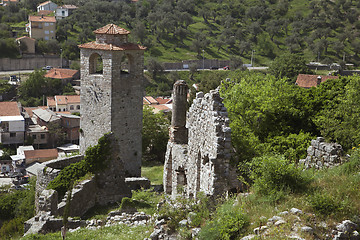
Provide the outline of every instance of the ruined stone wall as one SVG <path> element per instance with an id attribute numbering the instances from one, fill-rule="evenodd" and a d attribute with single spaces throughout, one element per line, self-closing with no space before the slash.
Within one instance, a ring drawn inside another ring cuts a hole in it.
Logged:
<path id="1" fill-rule="evenodd" d="M 305 159 L 299 160 L 299 163 L 303 165 L 306 169 L 313 168 L 318 169 L 327 168 L 340 165 L 344 161 L 343 156 L 343 150 L 341 145 L 336 143 L 326 143 L 323 137 L 319 137 L 311 141 L 311 146 L 307 150 L 307 156 Z"/>
<path id="2" fill-rule="evenodd" d="M 236 179 L 236 167 L 230 166 L 230 160 L 232 156 L 231 133 L 227 111 L 223 104 L 218 90 L 213 90 L 204 95 L 202 92 L 198 93 L 194 101 L 187 114 L 186 125 L 188 132 L 188 140 L 187 144 L 180 144 L 170 141 L 168 144 L 164 172 L 164 186 L 165 192 L 174 196 L 178 194 L 178 190 L 182 188 L 188 197 L 196 197 L 197 192 L 201 191 L 207 195 L 214 196 L 218 196 L 229 190 L 239 187 L 239 183 Z"/>

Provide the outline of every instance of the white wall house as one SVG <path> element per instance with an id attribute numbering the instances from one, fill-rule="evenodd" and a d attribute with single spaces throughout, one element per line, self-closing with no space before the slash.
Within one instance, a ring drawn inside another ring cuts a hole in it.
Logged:
<path id="1" fill-rule="evenodd" d="M 64 6 L 59 6 L 55 11 L 55 16 L 57 20 L 65 18 L 72 14 L 72 12 L 76 9 L 78 8 L 74 5 L 62 5 Z"/>
<path id="2" fill-rule="evenodd" d="M 21 116 L 0 116 L 0 143 L 5 144 L 23 144 L 24 142 L 25 128 L 25 119 Z"/>
<path id="3" fill-rule="evenodd" d="M 58 5 L 50 1 L 45 1 L 47 2 L 44 2 L 37 6 L 37 12 L 42 11 L 54 11 L 58 6 Z"/>

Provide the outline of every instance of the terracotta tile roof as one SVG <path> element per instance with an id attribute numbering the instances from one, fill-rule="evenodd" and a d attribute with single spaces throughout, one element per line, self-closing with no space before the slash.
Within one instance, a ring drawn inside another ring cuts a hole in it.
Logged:
<path id="1" fill-rule="evenodd" d="M 94 31 L 92 31 L 96 34 L 101 34 L 118 35 L 125 35 L 130 34 L 130 31 L 129 31 L 118 26 L 114 24 L 109 24 L 105 26 L 98 29 Z"/>
<path id="2" fill-rule="evenodd" d="M 54 97 L 47 97 L 47 106 L 56 106 L 56 103 Z"/>
<path id="3" fill-rule="evenodd" d="M 160 104 L 168 104 L 172 103 L 172 99 L 168 98 L 167 98 L 160 97 L 156 98 L 156 101 Z"/>
<path id="4" fill-rule="evenodd" d="M 29 21 L 32 22 L 54 22 L 55 24 L 56 20 L 54 16 L 29 16 Z"/>
<path id="5" fill-rule="evenodd" d="M 38 11 L 37 15 L 39 16 L 44 15 L 47 16 L 45 15 L 49 15 L 53 13 L 53 11 L 49 10 L 40 10 L 41 11 Z"/>
<path id="6" fill-rule="evenodd" d="M 39 6 L 41 6 L 51 3 L 51 1 L 47 1 L 45 2 L 44 2 L 38 5 Z"/>
<path id="7" fill-rule="evenodd" d="M 55 102 L 59 105 L 64 105 L 74 103 L 79 103 L 80 105 L 80 96 L 78 95 L 56 95 L 55 98 Z"/>
<path id="8" fill-rule="evenodd" d="M 21 116 L 19 106 L 18 108 L 17 102 L 0 102 L 0 116 Z"/>
<path id="9" fill-rule="evenodd" d="M 68 9 L 77 9 L 78 7 L 74 5 L 64 5 L 57 8 Z"/>
<path id="10" fill-rule="evenodd" d="M 126 43 L 119 46 L 118 46 L 111 44 L 91 42 L 87 43 L 85 43 L 77 46 L 80 48 L 84 48 L 102 50 L 123 51 L 124 50 L 144 50 L 147 48 L 140 45 L 132 43 Z"/>
<path id="11" fill-rule="evenodd" d="M 56 68 L 54 68 L 48 71 L 44 76 L 49 78 L 60 79 L 64 79 L 73 78 L 78 72 L 78 70 L 68 69 Z"/>
<path id="12" fill-rule="evenodd" d="M 16 38 L 16 40 L 29 39 L 33 41 L 35 41 L 35 39 L 33 38 L 31 38 L 27 36 L 23 36 L 23 37 Z"/>
<path id="13" fill-rule="evenodd" d="M 143 96 L 143 101 L 149 102 L 147 103 L 149 104 L 159 104 L 158 101 L 156 101 L 153 97 L 149 96 L 145 96 L 144 98 Z"/>
<path id="14" fill-rule="evenodd" d="M 3 0 L 3 3 L 9 2 L 16 3 L 20 1 L 18 0 Z"/>
<path id="15" fill-rule="evenodd" d="M 339 77 L 337 76 L 317 75 L 299 74 L 296 81 L 296 85 L 297 85 L 300 87 L 307 88 L 316 87 L 320 84 L 324 82 L 329 79 L 338 79 Z"/>
<path id="16" fill-rule="evenodd" d="M 49 158 L 56 159 L 58 156 L 58 150 L 56 149 L 39 149 L 37 150 L 32 150 L 24 151 L 25 158 L 28 159 L 34 159 Z"/>

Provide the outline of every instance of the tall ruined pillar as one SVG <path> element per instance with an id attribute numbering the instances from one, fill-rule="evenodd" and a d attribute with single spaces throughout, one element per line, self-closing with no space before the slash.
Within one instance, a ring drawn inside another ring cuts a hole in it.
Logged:
<path id="1" fill-rule="evenodd" d="M 173 93 L 173 99 L 172 120 L 170 130 L 170 141 L 176 143 L 182 144 L 186 144 L 188 139 L 188 133 L 186 127 L 185 128 L 186 122 L 187 100 L 188 86 L 184 80 L 179 80 L 174 84 Z"/>

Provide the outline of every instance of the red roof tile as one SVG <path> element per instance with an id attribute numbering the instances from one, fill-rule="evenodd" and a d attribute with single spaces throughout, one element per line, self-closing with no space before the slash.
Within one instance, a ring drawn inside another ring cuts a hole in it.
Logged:
<path id="1" fill-rule="evenodd" d="M 53 11 L 49 10 L 41 10 L 37 12 L 38 17 L 39 16 L 44 15 L 46 15 L 44 16 L 49 15 L 53 13 Z"/>
<path id="2" fill-rule="evenodd" d="M 0 102 L 0 116 L 21 116 L 19 108 L 17 104 L 17 102 Z"/>
<path id="3" fill-rule="evenodd" d="M 156 98 L 156 101 L 160 104 L 168 104 L 172 103 L 172 99 L 168 98 L 167 98 L 160 97 Z"/>
<path id="4" fill-rule="evenodd" d="M 56 159 L 58 156 L 58 150 L 56 149 L 39 149 L 37 150 L 32 150 L 24 151 L 25 158 L 28 159 L 32 159 L 49 158 Z"/>
<path id="5" fill-rule="evenodd" d="M 47 97 L 47 105 L 50 106 L 56 106 L 56 103 L 54 97 Z"/>
<path id="6" fill-rule="evenodd" d="M 33 41 L 35 41 L 35 39 L 33 38 L 31 38 L 27 36 L 23 36 L 23 37 L 16 38 L 16 40 L 29 39 Z"/>
<path id="7" fill-rule="evenodd" d="M 144 50 L 147 48 L 140 45 L 132 43 L 126 43 L 119 46 L 118 46 L 111 44 L 91 42 L 87 43 L 85 43 L 77 46 L 80 48 L 84 48 L 102 50 L 123 51 L 124 50 Z"/>
<path id="8" fill-rule="evenodd" d="M 300 87 L 307 88 L 316 87 L 320 84 L 324 82 L 329 79 L 338 79 L 338 76 L 318 75 L 299 74 L 296 81 L 296 85 L 297 85 Z M 320 78 L 320 79 L 317 78 L 321 77 Z"/>
<path id="9" fill-rule="evenodd" d="M 98 29 L 94 31 L 92 31 L 96 34 L 101 34 L 118 35 L 125 35 L 130 34 L 130 31 L 129 31 L 118 26 L 114 24 L 109 24 L 105 26 Z"/>
<path id="10" fill-rule="evenodd" d="M 55 98 L 56 103 L 59 105 L 64 105 L 74 103 L 79 103 L 80 105 L 80 96 L 78 95 L 56 95 Z"/>
<path id="11" fill-rule="evenodd" d="M 29 16 L 29 21 L 32 22 L 54 22 L 55 24 L 56 20 L 54 16 Z"/>
<path id="12" fill-rule="evenodd" d="M 143 99 L 143 101 L 145 101 L 149 103 L 150 104 L 159 104 L 153 97 L 149 96 L 145 96 Z"/>
<path id="13" fill-rule="evenodd" d="M 54 68 L 52 69 L 44 75 L 45 77 L 57 79 L 64 79 L 73 78 L 78 72 L 78 70 L 68 69 L 56 68 Z"/>

